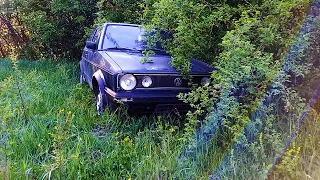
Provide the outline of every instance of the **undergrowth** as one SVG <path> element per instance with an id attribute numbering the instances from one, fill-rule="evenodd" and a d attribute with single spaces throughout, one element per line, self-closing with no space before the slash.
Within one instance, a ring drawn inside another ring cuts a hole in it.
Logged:
<path id="1" fill-rule="evenodd" d="M 180 176 L 179 172 L 175 171 L 178 161 L 179 154 L 182 148 L 181 131 L 183 119 L 169 115 L 159 116 L 129 116 L 121 109 L 113 113 L 106 111 L 103 116 L 97 116 L 94 107 L 94 96 L 88 85 L 78 85 L 78 68 L 77 64 L 47 61 L 31 61 L 23 60 L 19 61 L 18 66 L 21 72 L 21 79 L 20 84 L 23 98 L 27 107 L 28 122 L 24 124 L 23 109 L 17 95 L 17 89 L 14 82 L 14 71 L 11 71 L 11 65 L 5 60 L 1 60 L 0 72 L 1 78 L 0 91 L 1 107 L 0 111 L 1 117 L 1 140 L 7 146 L 1 146 L 1 165 L 7 169 L 1 171 L 12 179 L 116 179 L 120 178 L 125 179 L 133 178 L 150 179 L 165 179 Z"/>

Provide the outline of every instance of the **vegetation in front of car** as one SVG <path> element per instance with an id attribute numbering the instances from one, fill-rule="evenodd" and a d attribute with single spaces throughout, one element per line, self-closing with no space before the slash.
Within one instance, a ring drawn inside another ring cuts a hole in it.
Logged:
<path id="1" fill-rule="evenodd" d="M 95 100 L 89 87 L 78 84 L 76 77 L 78 70 L 77 64 L 62 62 L 58 63 L 50 61 L 18 61 L 22 79 L 21 86 L 23 97 L 26 104 L 29 122 L 24 124 L 23 110 L 15 86 L 14 73 L 8 60 L 1 60 L 2 65 L 0 71 L 3 75 L 1 79 L 1 121 L 1 158 L 2 167 L 7 167 L 1 169 L 3 175 L 7 174 L 11 179 L 39 178 L 46 177 L 66 179 L 115 178 L 137 179 L 142 178 L 204 178 L 212 175 L 212 170 L 219 168 L 218 172 L 227 177 L 247 177 L 248 174 L 255 179 L 266 175 L 266 172 L 275 156 L 275 154 L 280 152 L 287 137 L 287 128 L 291 123 L 293 131 L 294 122 L 290 120 L 294 114 L 288 114 L 288 121 L 280 121 L 271 115 L 265 121 L 267 125 L 262 132 L 258 132 L 259 137 L 249 144 L 239 141 L 242 146 L 248 145 L 249 152 L 230 151 L 230 156 L 224 156 L 225 149 L 220 149 L 222 141 L 215 141 L 205 146 L 211 150 L 204 154 L 197 152 L 193 158 L 183 159 L 182 154 L 185 148 L 183 126 L 184 120 L 176 117 L 167 116 L 133 117 L 126 115 L 124 110 L 119 110 L 114 113 L 105 112 L 103 116 L 97 116 L 93 105 Z M 315 178 L 316 176 L 318 145 L 316 140 L 318 136 L 317 117 L 315 113 L 301 128 L 294 147 L 289 148 L 288 152 L 277 168 L 275 174 L 269 177 L 292 177 L 292 171 L 306 173 Z M 297 108 L 292 97 L 289 108 Z M 231 164 L 219 164 L 225 162 L 226 157 L 230 160 Z M 306 167 L 303 162 L 310 162 Z M 223 137 L 213 137 L 213 139 L 220 139 Z M 312 162 L 307 160 L 312 157 Z"/>
<path id="2" fill-rule="evenodd" d="M 2 165 L 6 166 L 10 178 L 14 179 L 37 178 L 67 179 L 116 178 L 142 178 L 173 177 L 179 174 L 174 175 L 174 167 L 179 162 L 177 158 L 182 145 L 181 136 L 181 130 L 183 120 L 176 117 L 167 116 L 131 117 L 125 114 L 123 109 L 113 113 L 105 112 L 103 116 L 98 116 L 93 105 L 95 100 L 89 87 L 78 84 L 76 77 L 79 71 L 77 64 L 63 62 L 57 63 L 50 61 L 19 61 L 19 68 L 21 72 L 20 80 L 23 97 L 26 104 L 29 122 L 25 124 L 22 114 L 24 110 L 20 102 L 20 98 L 16 96 L 17 92 L 13 70 L 7 73 L 7 69 L 11 67 L 6 61 L 0 60 L 6 66 L 1 66 L 0 72 L 7 75 L 1 79 L 1 122 L 2 146 L 1 153 L 5 159 L 1 159 Z"/>
<path id="3" fill-rule="evenodd" d="M 184 135 L 186 142 L 197 152 L 208 155 L 194 161 L 203 162 L 211 158 L 210 152 L 217 148 L 226 150 L 226 157 L 235 157 L 228 160 L 226 164 L 219 167 L 215 174 L 219 177 L 245 178 L 249 174 L 253 173 L 252 179 L 263 178 L 273 162 L 273 158 L 282 150 L 285 137 L 293 128 L 305 109 L 305 101 L 298 92 L 295 80 L 307 75 L 311 69 L 315 69 L 317 63 L 306 56 L 310 47 L 308 27 L 302 27 L 303 23 L 307 23 L 305 16 L 311 2 L 307 1 L 274 2 L 266 1 L 256 4 L 252 2 L 248 8 L 241 3 L 214 3 L 215 7 L 211 7 L 210 3 L 191 1 L 173 1 L 169 3 L 158 1 L 146 12 L 152 14 L 147 23 L 147 27 L 158 27 L 162 30 L 167 30 L 173 32 L 175 36 L 173 40 L 164 42 L 168 50 L 174 57 L 172 64 L 180 70 L 184 72 L 189 70 L 188 58 L 197 57 L 213 64 L 218 70 L 212 74 L 212 84 L 208 87 L 200 87 L 188 94 L 179 96 L 198 110 L 193 113 L 189 113 Z M 254 166 L 242 168 L 231 162 L 246 162 L 251 156 Z M 279 121 L 283 123 L 283 119 L 289 119 L 290 129 L 279 129 Z M 266 151 L 263 143 L 260 144 L 257 140 L 261 133 L 268 133 L 260 138 L 271 144 Z M 271 101 L 279 100 L 268 104 L 263 104 L 267 95 L 278 94 Z M 234 147 L 234 142 L 243 148 L 246 153 L 236 148 L 234 155 L 230 154 L 229 149 Z M 256 113 L 260 107 L 271 109 L 269 113 Z M 210 141 L 201 146 L 202 141 L 194 137 L 203 136 Z M 204 113 L 209 113 L 205 122 L 200 123 L 199 118 Z M 239 101 L 239 96 L 230 96 L 233 92 L 245 92 Z M 252 128 L 249 132 L 256 140 L 244 133 L 248 126 Z M 282 107 L 286 104 L 295 104 L 295 106 L 288 106 Z M 267 122 L 270 127 L 263 128 Z M 302 26 L 301 34 L 297 34 Z M 216 143 L 216 135 L 220 139 Z M 217 92 L 214 87 L 220 87 Z M 247 153 L 251 154 L 246 159 Z M 171 12 L 169 17 L 167 11 Z M 214 34 L 219 33 L 221 37 Z M 231 164 L 235 168 L 230 168 Z M 217 167 L 213 167 L 212 172 Z"/>
<path id="4" fill-rule="evenodd" d="M 317 111 L 311 111 L 308 117 L 305 121 L 301 128 L 297 131 L 297 135 L 295 139 L 290 146 L 286 151 L 284 156 L 274 171 L 269 176 L 270 179 L 277 179 L 281 178 L 292 179 L 320 179 L 320 168 L 319 161 L 320 163 L 319 154 L 320 150 L 319 139 L 320 120 L 319 111 L 319 102 L 316 107 Z"/>
<path id="5" fill-rule="evenodd" d="M 226 119 L 231 127 L 226 127 L 230 130 L 230 135 L 234 137 L 244 124 L 248 121 L 250 114 L 258 104 L 267 87 L 277 76 L 281 68 L 281 64 L 286 60 L 289 49 L 294 43 L 296 35 L 302 24 L 310 1 L 281 2 L 275 1 L 272 2 L 266 1 L 262 3 L 254 2 L 247 6 L 245 3 L 238 2 L 222 3 L 208 3 L 193 1 L 172 1 L 172 3 L 167 3 L 167 1 L 160 1 L 153 4 L 150 9 L 146 9 L 145 12 L 151 18 L 147 18 L 146 27 L 156 28 L 173 32 L 175 38 L 164 43 L 168 50 L 173 56 L 172 64 L 178 69 L 185 73 L 189 71 L 190 66 L 188 58 L 198 58 L 211 63 L 217 70 L 211 75 L 212 79 L 210 87 L 200 87 L 191 93 L 180 97 L 185 101 L 198 107 L 198 115 L 205 111 L 210 112 L 213 108 L 215 103 L 220 100 L 216 91 L 212 90 L 212 87 L 221 87 L 219 90 L 219 97 L 227 98 L 233 91 L 242 88 L 246 93 L 242 103 L 235 102 L 236 98 L 229 98 L 230 106 L 226 106 L 230 112 L 234 109 L 234 113 L 230 113 L 230 117 L 226 113 Z M 194 114 L 190 114 L 190 124 L 194 124 L 190 129 L 195 130 L 194 126 L 199 118 L 195 118 Z M 166 14 L 171 10 L 170 17 Z M 290 30 L 286 27 L 290 24 Z M 210 94 L 211 99 L 206 98 Z M 280 18 L 282 23 L 278 23 Z"/>

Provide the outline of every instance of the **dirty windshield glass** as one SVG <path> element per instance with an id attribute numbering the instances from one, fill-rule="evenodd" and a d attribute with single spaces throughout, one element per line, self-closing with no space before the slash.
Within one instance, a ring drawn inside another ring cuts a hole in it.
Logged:
<path id="1" fill-rule="evenodd" d="M 149 49 L 162 50 L 160 43 L 155 43 L 157 44 L 153 46 L 149 48 L 148 49 L 146 38 L 147 35 L 144 33 L 144 29 L 138 26 L 134 26 L 114 25 L 108 25 L 105 34 L 103 45 L 103 49 L 116 48 L 120 48 L 118 49 L 124 48 L 129 49 L 142 50 Z"/>

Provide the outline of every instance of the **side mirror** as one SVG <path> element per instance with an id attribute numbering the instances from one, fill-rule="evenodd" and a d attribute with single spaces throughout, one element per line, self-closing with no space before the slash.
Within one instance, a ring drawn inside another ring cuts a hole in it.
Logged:
<path id="1" fill-rule="evenodd" d="M 88 49 L 97 50 L 97 44 L 95 42 L 91 41 L 87 41 L 86 44 L 86 46 Z"/>

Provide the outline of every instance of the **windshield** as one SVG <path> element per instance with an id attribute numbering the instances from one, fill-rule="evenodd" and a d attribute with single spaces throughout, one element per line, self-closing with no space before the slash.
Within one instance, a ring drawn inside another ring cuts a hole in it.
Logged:
<path id="1" fill-rule="evenodd" d="M 156 43 L 153 47 L 149 48 L 148 48 L 146 40 L 146 36 L 148 36 L 144 33 L 144 29 L 138 26 L 115 25 L 108 25 L 107 28 L 103 42 L 103 49 L 114 48 L 122 48 L 140 50 L 150 49 L 157 50 L 163 50 L 160 43 Z"/>

